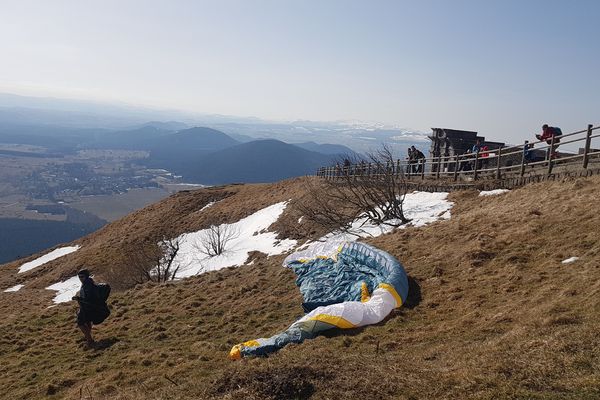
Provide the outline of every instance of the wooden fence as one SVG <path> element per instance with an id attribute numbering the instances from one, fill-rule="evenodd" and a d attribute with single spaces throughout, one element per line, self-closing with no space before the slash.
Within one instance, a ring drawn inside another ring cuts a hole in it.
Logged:
<path id="1" fill-rule="evenodd" d="M 415 184 L 419 181 L 434 180 L 458 184 L 486 180 L 510 180 L 521 184 L 556 175 L 555 169 L 560 169 L 560 173 L 571 174 L 588 175 L 587 171 L 593 167 L 600 168 L 600 149 L 593 146 L 593 140 L 600 137 L 600 126 L 588 125 L 587 129 L 573 132 L 552 138 L 548 141 L 538 141 L 515 146 L 509 146 L 484 152 L 450 156 L 428 157 L 416 161 L 398 160 L 391 161 L 384 165 L 380 163 L 362 162 L 355 164 L 324 167 L 318 169 L 316 175 L 329 179 L 334 179 L 375 175 L 391 172 L 398 175 L 403 175 L 406 180 Z M 582 143 L 578 153 L 557 153 L 556 148 L 575 143 Z M 543 157 L 532 157 L 543 153 Z"/>

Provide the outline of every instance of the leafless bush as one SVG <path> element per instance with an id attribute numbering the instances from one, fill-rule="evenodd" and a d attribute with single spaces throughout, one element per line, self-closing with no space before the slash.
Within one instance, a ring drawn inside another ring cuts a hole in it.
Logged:
<path id="1" fill-rule="evenodd" d="M 169 281 L 175 279 L 181 265 L 174 263 L 176 257 L 180 250 L 183 240 L 181 236 L 171 237 L 163 233 L 162 235 L 153 235 L 149 241 L 142 243 L 139 242 L 130 246 L 132 249 L 123 255 L 124 268 L 122 268 L 120 280 L 126 281 L 122 284 L 127 285 L 143 283 L 149 281 L 160 283 Z"/>
<path id="2" fill-rule="evenodd" d="M 196 242 L 194 246 L 199 252 L 210 257 L 213 257 L 221 254 L 225 252 L 230 241 L 239 237 L 239 230 L 234 225 L 226 224 L 220 225 L 212 225 L 202 233 L 200 238 Z"/>
<path id="3" fill-rule="evenodd" d="M 348 231 L 355 220 L 364 217 L 365 221 L 378 225 L 384 224 L 394 226 L 399 226 L 410 221 L 403 214 L 403 203 L 407 188 L 404 173 L 395 163 L 389 147 L 383 146 L 380 150 L 367 154 L 366 160 L 355 157 L 351 159 L 347 158 L 342 162 L 338 163 L 337 176 L 329 179 L 309 180 L 307 184 L 307 194 L 305 199 L 296 205 L 302 215 L 330 231 L 337 230 Z"/>

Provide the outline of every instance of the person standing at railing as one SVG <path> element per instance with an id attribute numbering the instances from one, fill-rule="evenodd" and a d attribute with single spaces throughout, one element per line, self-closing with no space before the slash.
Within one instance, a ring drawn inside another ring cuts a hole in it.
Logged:
<path id="1" fill-rule="evenodd" d="M 481 148 L 480 152 L 481 162 L 480 160 L 481 165 L 484 169 L 488 167 L 489 153 L 489 148 L 488 146 L 484 144 Z"/>
<path id="2" fill-rule="evenodd" d="M 422 172 L 423 165 L 423 161 L 421 160 L 425 159 L 425 157 L 424 153 L 417 149 L 416 149 L 414 145 L 408 150 L 412 150 L 413 162 L 413 172 L 420 173 Z"/>
<path id="3" fill-rule="evenodd" d="M 366 175 L 367 169 L 367 165 L 365 161 L 363 160 L 361 160 L 359 164 L 359 175 Z"/>
<path id="4" fill-rule="evenodd" d="M 470 171 L 471 169 L 471 162 L 468 157 L 472 154 L 471 149 L 467 149 L 463 155 L 463 160 L 460 162 L 459 171 Z"/>
<path id="5" fill-rule="evenodd" d="M 480 152 L 481 150 L 481 146 L 480 139 L 477 139 L 476 143 L 473 145 L 472 149 L 472 153 L 477 156 Z M 481 169 L 481 160 L 480 158 L 477 162 L 477 165 L 475 165 L 476 160 L 473 160 L 472 165 L 473 169 Z"/>
<path id="6" fill-rule="evenodd" d="M 411 147 L 410 146 L 407 150 L 408 154 L 407 159 L 407 166 L 406 171 L 408 174 L 413 173 L 414 173 L 414 169 L 413 165 L 414 161 L 414 155 Z"/>
<path id="7" fill-rule="evenodd" d="M 556 158 L 557 154 L 556 155 L 556 150 L 559 145 L 560 140 L 560 136 L 562 136 L 562 132 L 560 128 L 556 127 L 551 127 L 546 124 L 542 125 L 542 133 L 535 135 L 537 139 L 541 141 L 545 141 L 549 145 L 553 145 L 548 150 L 548 151 L 549 159 Z"/>
<path id="8" fill-rule="evenodd" d="M 349 158 L 345 158 L 343 164 L 343 170 L 344 168 L 343 174 L 347 176 L 348 175 L 350 175 L 351 163 L 350 159 Z"/>
<path id="9" fill-rule="evenodd" d="M 528 143 L 530 142 L 526 140 L 523 147 L 523 158 L 526 164 L 532 161 L 532 153 L 531 149 L 533 146 L 533 145 Z"/>

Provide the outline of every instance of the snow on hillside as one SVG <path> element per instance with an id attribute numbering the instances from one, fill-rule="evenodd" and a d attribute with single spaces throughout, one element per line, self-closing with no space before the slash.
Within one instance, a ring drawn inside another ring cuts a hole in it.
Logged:
<path id="1" fill-rule="evenodd" d="M 503 194 L 510 191 L 507 189 L 496 189 L 494 190 L 484 191 L 480 191 L 479 196 L 481 197 L 498 195 Z"/>
<path id="2" fill-rule="evenodd" d="M 80 287 L 81 283 L 78 276 L 74 276 L 65 281 L 54 284 L 45 288 L 48 290 L 53 290 L 58 292 L 54 298 L 53 297 L 53 302 L 57 304 L 70 301 L 72 297 L 76 294 Z"/>
<path id="3" fill-rule="evenodd" d="M 218 270 L 226 267 L 244 265 L 251 251 L 259 251 L 269 255 L 281 254 L 296 247 L 298 241 L 289 239 L 278 240 L 276 232 L 267 231 L 268 227 L 277 221 L 286 208 L 287 202 L 280 202 L 260 210 L 236 223 L 220 225 L 220 229 L 236 233 L 227 244 L 223 254 L 211 257 L 206 255 L 201 251 L 202 243 L 206 239 L 209 229 L 205 229 L 181 235 L 179 251 L 172 264 L 179 267 L 177 278 L 185 278 L 205 272 Z M 406 226 L 420 226 L 440 220 L 449 219 L 453 203 L 447 200 L 448 193 L 413 192 L 406 195 L 404 202 L 404 215 L 412 221 Z M 391 231 L 395 228 L 390 225 L 375 225 L 363 218 L 355 220 L 349 233 L 332 232 L 318 241 L 306 243 L 302 248 L 302 252 L 319 247 L 335 248 L 344 241 L 354 241 L 361 237 L 374 237 Z M 68 280 L 51 285 L 45 289 L 57 291 L 53 301 L 57 303 L 70 301 L 80 288 L 80 281 L 76 275 Z"/>
<path id="4" fill-rule="evenodd" d="M 5 288 L 4 292 L 16 292 L 20 290 L 20 289 L 24 287 L 24 285 L 22 284 L 18 284 L 14 286 L 6 289 Z"/>
<path id="5" fill-rule="evenodd" d="M 78 250 L 81 246 L 69 246 L 56 249 L 47 254 L 36 259 L 32 261 L 26 263 L 20 266 L 18 273 L 23 273 L 31 270 L 53 260 L 66 255 L 74 252 Z"/>
<path id="6" fill-rule="evenodd" d="M 567 264 L 572 263 L 578 260 L 580 258 L 575 256 L 573 257 L 571 257 L 566 259 L 562 261 L 562 264 Z"/>
<path id="7" fill-rule="evenodd" d="M 210 202 L 208 203 L 204 206 L 204 207 L 199 210 L 202 211 L 203 211 L 209 208 L 215 204 L 215 202 Z"/>
<path id="8" fill-rule="evenodd" d="M 224 253 L 216 256 L 210 257 L 202 253 L 199 249 L 209 233 L 209 229 L 205 229 L 195 232 L 181 235 L 182 242 L 180 250 L 174 261 L 175 266 L 181 266 L 177 276 L 182 278 L 191 276 L 203 272 L 212 271 L 231 266 L 236 266 L 244 264 L 250 251 L 259 251 L 271 255 L 280 254 L 289 250 L 296 245 L 296 241 L 288 239 L 282 240 L 277 239 L 277 233 L 265 231 L 269 226 L 276 221 L 286 208 L 287 202 L 281 202 L 265 208 L 235 223 L 221 225 L 221 229 L 227 230 L 235 233 L 233 238 L 228 242 Z"/>
<path id="9" fill-rule="evenodd" d="M 419 227 L 438 220 L 450 218 L 450 210 L 453 204 L 447 200 L 448 192 L 422 192 L 416 191 L 411 193 L 406 194 L 403 204 L 403 209 L 405 217 L 411 220 L 410 224 L 399 227 L 414 226 Z M 363 237 L 378 236 L 382 234 L 390 232 L 395 228 L 392 225 L 399 223 L 395 220 L 389 220 L 386 225 L 376 225 L 369 223 L 366 217 L 355 220 L 350 231 L 350 235 L 355 240 L 359 237 Z"/>
<path id="10" fill-rule="evenodd" d="M 453 203 L 447 200 L 448 192 L 422 192 L 417 191 L 406 194 L 403 204 L 404 215 L 412 221 L 409 224 L 398 227 L 402 230 L 408 226 L 414 226 L 419 227 L 436 221 L 450 218 L 450 213 Z M 384 225 L 375 225 L 367 221 L 366 217 L 354 221 L 348 232 L 334 232 L 324 236 L 315 242 L 307 242 L 302 246 L 300 251 L 294 254 L 294 258 L 303 258 L 302 254 L 306 254 L 309 258 L 314 254 L 318 254 L 323 255 L 330 254 L 343 243 L 349 241 L 355 241 L 360 238 L 371 237 L 375 237 L 390 232 L 394 229 L 393 225 L 399 222 L 396 220 L 390 220 Z"/>

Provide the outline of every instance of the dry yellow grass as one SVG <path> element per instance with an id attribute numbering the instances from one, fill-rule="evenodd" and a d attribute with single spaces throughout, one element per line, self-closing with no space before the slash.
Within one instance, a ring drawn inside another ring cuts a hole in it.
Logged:
<path id="1" fill-rule="evenodd" d="M 408 398 L 501 398 L 600 399 L 600 349 L 597 336 L 600 326 L 600 179 L 596 177 L 572 181 L 535 184 L 497 197 L 479 198 L 476 192 L 457 192 L 450 195 L 455 204 L 451 219 L 421 228 L 408 228 L 368 241 L 396 256 L 404 264 L 412 282 L 408 304 L 377 326 L 337 333 L 286 348 L 271 357 L 230 362 L 225 357 L 231 345 L 254 337 L 267 336 L 284 329 L 303 313 L 293 274 L 280 266 L 283 256 L 267 258 L 257 253 L 253 264 L 232 268 L 166 285 L 144 285 L 111 295 L 112 317 L 95 332 L 107 348 L 97 351 L 84 351 L 74 324 L 72 304 L 46 309 L 51 296 L 38 289 L 59 275 L 71 273 L 78 263 L 111 259 L 113 247 L 120 248 L 120 235 L 138 235 L 178 216 L 177 230 L 195 229 L 211 222 L 234 220 L 276 201 L 300 198 L 303 186 L 300 179 L 272 185 L 249 185 L 197 191 L 174 196 L 122 220 L 81 241 L 85 246 L 70 259 L 39 271 L 29 277 L 36 283 L 12 294 L 0 293 L 0 384 L 5 398 L 172 399 L 205 398 Z M 16 263 L 0 267 L 0 283 L 5 287 L 17 283 Z M 196 213 L 212 196 L 226 197 L 209 217 Z M 306 226 L 292 229 L 299 235 L 319 234 L 317 227 Z M 560 262 L 573 255 L 581 258 L 570 265 Z M 285 218 L 295 222 L 298 218 L 290 207 Z"/>

